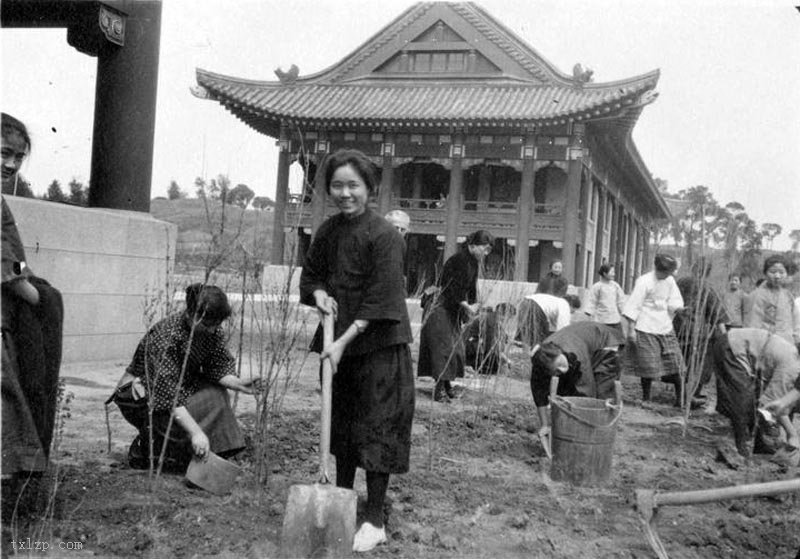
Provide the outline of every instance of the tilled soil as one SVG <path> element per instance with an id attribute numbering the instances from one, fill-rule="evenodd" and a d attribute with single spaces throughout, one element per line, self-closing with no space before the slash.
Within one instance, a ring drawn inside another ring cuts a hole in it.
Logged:
<path id="1" fill-rule="evenodd" d="M 727 424 L 719 415 L 695 412 L 685 435 L 672 406 L 670 388 L 658 387 L 655 404 L 642 408 L 636 380 L 625 378 L 626 399 L 614 449 L 614 465 L 610 482 L 600 487 L 576 487 L 549 479 L 549 463 L 536 437 L 537 419 L 524 372 L 517 371 L 514 378 L 466 378 L 463 398 L 446 405 L 430 401 L 432 383 L 419 380 L 410 473 L 391 477 L 387 507 L 389 543 L 364 556 L 417 559 L 455 557 L 486 558 L 654 558 L 640 516 L 633 508 L 635 488 L 682 491 L 782 479 L 799 475 L 759 457 L 737 470 L 717 460 L 716 445 L 729 439 Z M 63 368 L 68 390 L 74 393 L 51 474 L 36 482 L 40 495 L 25 498 L 24 512 L 11 522 L 9 499 L 4 500 L 3 555 L 16 552 L 8 543 L 33 536 L 51 542 L 49 556 L 150 557 L 280 557 L 279 538 L 289 486 L 316 482 L 317 474 L 318 415 L 317 364 L 311 358 L 289 393 L 271 434 L 267 485 L 257 486 L 253 453 L 246 452 L 235 460 L 243 469 L 232 494 L 222 497 L 187 487 L 181 476 L 165 474 L 151 481 L 147 472 L 129 469 L 125 461 L 127 446 L 134 434 L 115 409 L 110 411 L 111 435 L 110 453 L 102 403 L 123 371 L 124 364 L 73 365 Z M 800 548 L 800 497 L 796 494 L 701 505 L 661 508 L 656 527 L 672 558 L 759 558 L 794 557 Z M 251 432 L 255 417 L 252 403 L 241 399 L 237 410 L 244 428 Z M 83 542 L 82 551 L 57 551 L 57 542 Z M 364 475 L 359 472 L 355 483 L 361 499 L 365 497 Z M 45 515 L 48 498 L 52 495 L 53 514 Z"/>

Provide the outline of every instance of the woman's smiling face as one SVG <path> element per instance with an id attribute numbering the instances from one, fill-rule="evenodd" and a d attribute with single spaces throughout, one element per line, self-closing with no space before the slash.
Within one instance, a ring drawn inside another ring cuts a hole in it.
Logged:
<path id="1" fill-rule="evenodd" d="M 364 213 L 366 209 L 369 196 L 369 190 L 365 182 L 358 172 L 354 169 L 352 165 L 348 164 L 338 167 L 334 172 L 330 184 L 329 191 L 336 205 L 339 209 L 346 217 L 351 218 L 358 216 Z"/>
<path id="2" fill-rule="evenodd" d="M 12 179 L 17 174 L 28 151 L 29 147 L 26 141 L 18 132 L 11 130 L 2 135 L 2 179 L 3 183 Z"/>

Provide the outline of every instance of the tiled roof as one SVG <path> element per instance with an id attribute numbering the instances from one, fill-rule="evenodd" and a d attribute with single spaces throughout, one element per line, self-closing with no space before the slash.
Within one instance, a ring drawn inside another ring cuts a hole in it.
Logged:
<path id="1" fill-rule="evenodd" d="M 281 85 L 274 82 L 253 82 L 197 70 L 197 80 L 205 95 L 222 103 L 235 113 L 257 115 L 262 118 L 346 123 L 361 122 L 434 122 L 446 124 L 491 122 L 512 124 L 554 122 L 567 118 L 582 120 L 607 115 L 635 104 L 641 94 L 655 87 L 659 72 L 620 82 L 569 87 L 557 85 L 539 85 L 510 83 L 496 84 L 462 84 L 440 83 L 418 85 L 375 83 L 341 84 L 305 84 Z"/>

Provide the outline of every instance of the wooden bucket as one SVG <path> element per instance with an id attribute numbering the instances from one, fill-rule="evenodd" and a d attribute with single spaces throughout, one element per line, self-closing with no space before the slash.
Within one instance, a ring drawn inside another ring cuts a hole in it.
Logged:
<path id="1" fill-rule="evenodd" d="M 616 425 L 621 415 L 621 406 L 615 406 L 603 400 L 580 397 L 564 397 L 556 396 L 551 399 L 552 459 L 550 474 L 552 480 L 566 481 L 575 485 L 584 485 L 588 486 L 601 485 L 609 480 L 612 468 L 613 448 L 616 431 Z"/>

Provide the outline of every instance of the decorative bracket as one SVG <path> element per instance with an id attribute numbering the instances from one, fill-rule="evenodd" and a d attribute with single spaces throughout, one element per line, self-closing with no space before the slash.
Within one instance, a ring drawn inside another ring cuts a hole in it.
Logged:
<path id="1" fill-rule="evenodd" d="M 126 19 L 124 15 L 111 9 L 106 6 L 101 4 L 98 12 L 99 26 L 103 34 L 108 41 L 120 46 L 124 46 L 125 40 L 125 35 Z"/>

